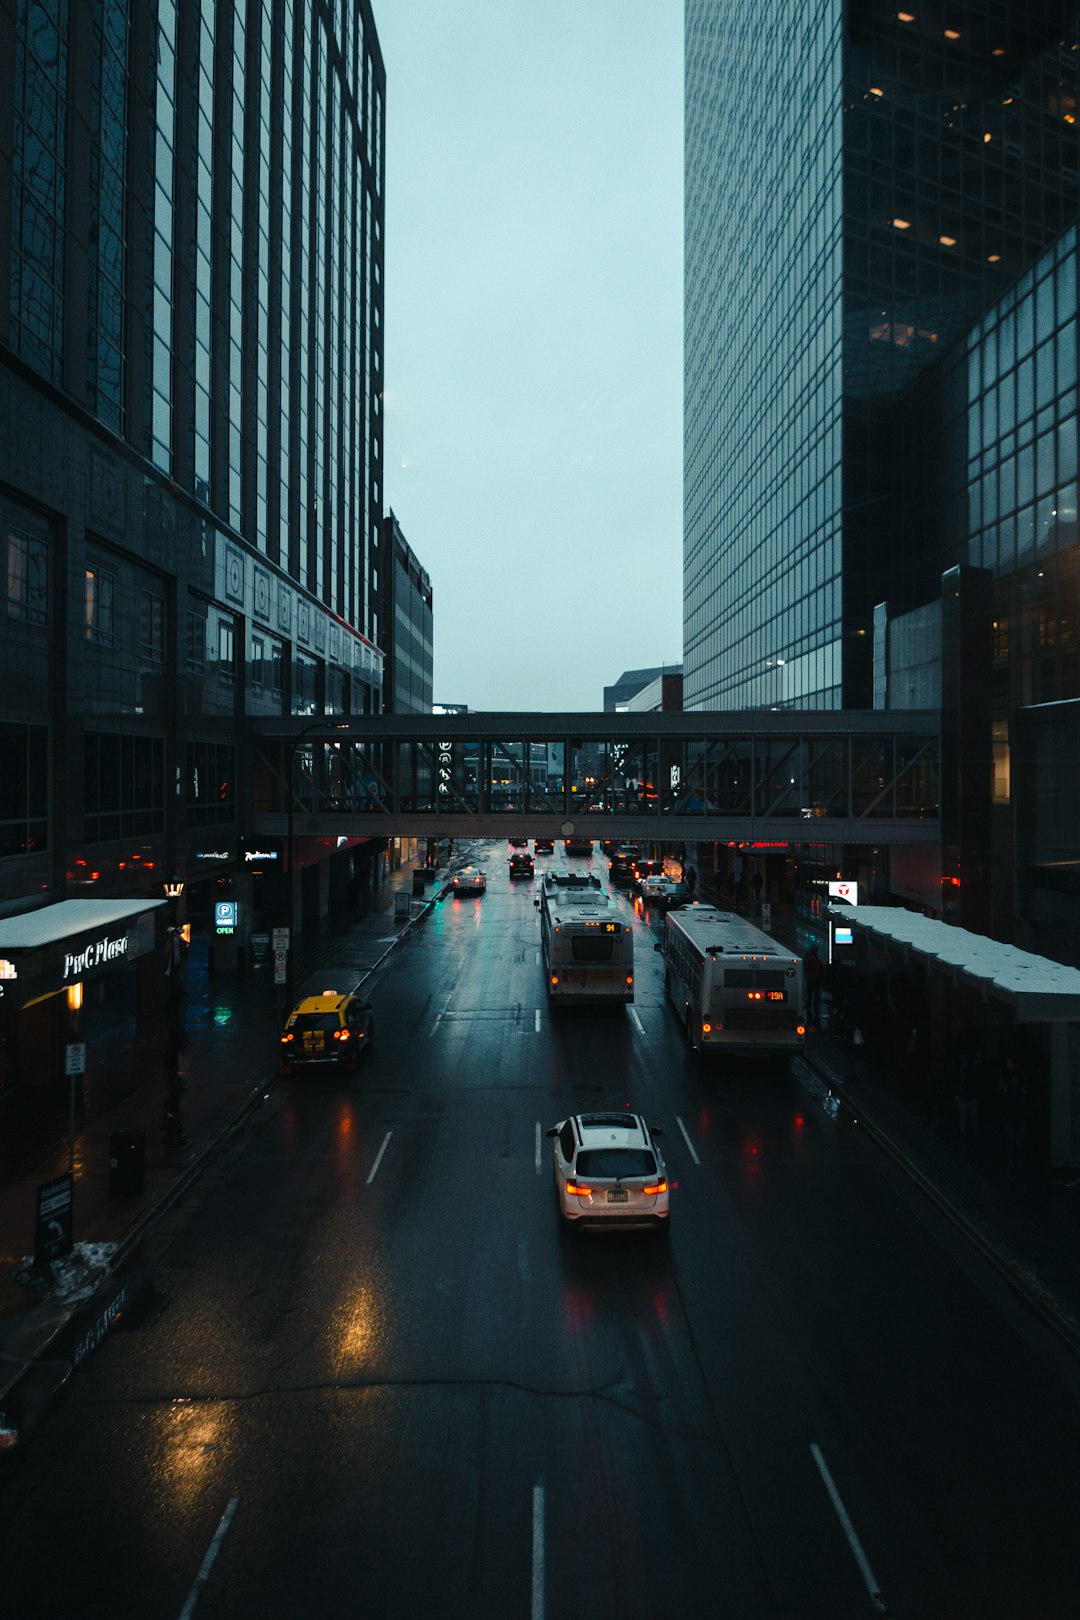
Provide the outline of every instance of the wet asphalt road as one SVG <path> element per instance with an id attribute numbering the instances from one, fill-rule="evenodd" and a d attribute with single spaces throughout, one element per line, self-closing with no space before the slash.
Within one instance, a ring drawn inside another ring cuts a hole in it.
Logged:
<path id="1" fill-rule="evenodd" d="M 502 844 L 479 851 L 491 877 L 485 898 L 445 901 L 370 986 L 378 1036 L 358 1077 L 307 1075 L 285 1085 L 246 1148 L 200 1186 L 161 1261 L 164 1309 L 115 1333 L 82 1371 L 0 1498 L 4 1617 L 485 1616 L 630 1620 L 672 1613 L 739 1620 L 856 1620 L 886 1611 L 898 1620 L 1051 1620 L 1079 1613 L 1080 1429 L 1075 1368 L 1050 1348 L 805 1069 L 699 1068 L 663 1002 L 649 919 L 639 917 L 634 1011 L 551 1015 L 545 1003 L 532 884 L 509 884 Z M 671 1237 L 564 1235 L 557 1228 L 546 1127 L 573 1111 L 627 1103 L 661 1127 L 673 1192 Z"/>

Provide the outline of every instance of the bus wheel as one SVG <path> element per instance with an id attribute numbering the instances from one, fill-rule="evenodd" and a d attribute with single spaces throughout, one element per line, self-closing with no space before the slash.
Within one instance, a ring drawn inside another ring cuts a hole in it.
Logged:
<path id="1" fill-rule="evenodd" d="M 686 1016 L 685 1029 L 688 1048 L 693 1053 L 697 1051 L 693 1038 L 692 1025 L 692 1020 L 689 1012 Z"/>

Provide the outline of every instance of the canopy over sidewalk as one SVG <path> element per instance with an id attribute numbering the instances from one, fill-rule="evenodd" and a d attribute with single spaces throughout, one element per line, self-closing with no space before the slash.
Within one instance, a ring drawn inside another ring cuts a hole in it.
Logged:
<path id="1" fill-rule="evenodd" d="M 934 976 L 1008 1006 L 1016 1024 L 1045 1026 L 1044 1037 L 1050 1072 L 1050 1114 L 1051 1160 L 1056 1167 L 1080 1164 L 1080 969 L 900 908 L 877 906 L 829 906 L 830 916 L 902 962 L 918 957 Z"/>

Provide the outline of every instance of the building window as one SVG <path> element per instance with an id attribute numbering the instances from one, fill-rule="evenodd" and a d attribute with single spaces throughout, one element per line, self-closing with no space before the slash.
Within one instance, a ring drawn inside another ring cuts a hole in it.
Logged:
<path id="1" fill-rule="evenodd" d="M 251 652 L 250 656 L 251 674 L 251 690 L 256 693 L 261 693 L 264 688 L 264 674 L 266 659 L 266 648 L 263 636 L 253 634 L 251 640 Z"/>
<path id="2" fill-rule="evenodd" d="M 29 623 L 46 624 L 48 617 L 48 550 L 46 542 L 12 527 L 8 534 L 7 587 L 7 609 L 9 616 Z"/>
<path id="3" fill-rule="evenodd" d="M 108 645 L 114 642 L 114 606 L 115 582 L 113 574 L 97 567 L 85 569 L 85 632 L 87 639 Z"/>
<path id="4" fill-rule="evenodd" d="M 48 796 L 47 731 L 44 726 L 30 726 L 13 723 L 0 723 L 0 858 L 20 857 L 46 850 L 48 846 Z"/>
<path id="5" fill-rule="evenodd" d="M 218 625 L 218 673 L 221 684 L 231 686 L 235 683 L 235 629 L 232 619 L 220 618 Z"/>
<path id="6" fill-rule="evenodd" d="M 164 662 L 164 602 L 162 597 L 146 589 L 140 589 L 140 653 L 144 658 L 156 662 Z"/>
<path id="7" fill-rule="evenodd" d="M 293 713 L 299 715 L 316 715 L 320 713 L 319 696 L 319 661 L 297 650 L 294 662 L 294 680 Z"/>
<path id="8" fill-rule="evenodd" d="M 187 743 L 187 773 L 188 791 L 186 822 L 188 828 L 211 827 L 234 822 L 236 817 L 235 772 L 235 749 L 229 745 L 197 741 Z"/>
<path id="9" fill-rule="evenodd" d="M 88 731 L 84 743 L 84 840 L 87 844 L 161 832 L 164 827 L 164 742 L 161 738 Z"/>
<path id="10" fill-rule="evenodd" d="M 205 672 L 206 648 L 206 617 L 202 613 L 189 611 L 187 615 L 187 670 L 190 675 L 201 677 Z"/>

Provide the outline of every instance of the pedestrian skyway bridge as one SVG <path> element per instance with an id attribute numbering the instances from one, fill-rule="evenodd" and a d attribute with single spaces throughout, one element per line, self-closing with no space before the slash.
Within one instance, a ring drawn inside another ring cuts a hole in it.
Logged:
<path id="1" fill-rule="evenodd" d="M 935 712 L 754 710 L 746 712 L 396 715 L 254 720 L 254 798 L 257 836 L 565 836 L 571 831 L 586 837 L 896 844 L 940 842 L 940 715 Z"/>

